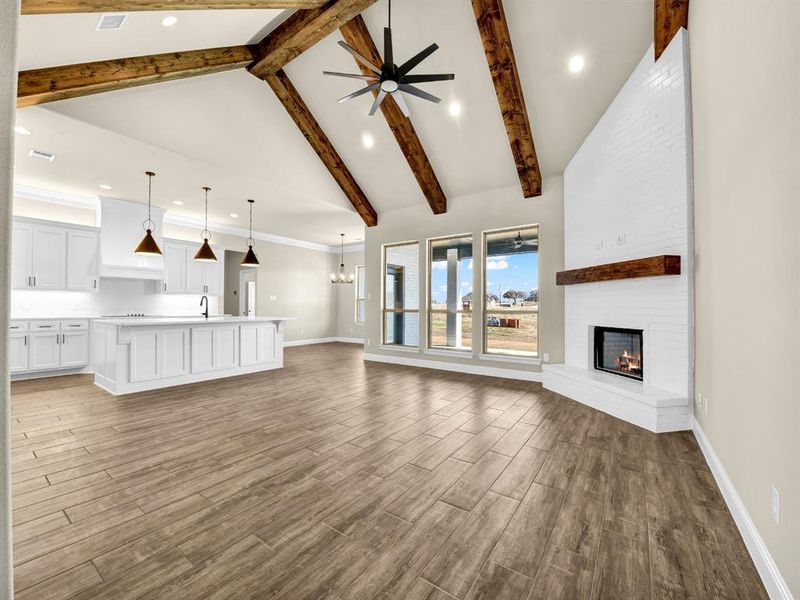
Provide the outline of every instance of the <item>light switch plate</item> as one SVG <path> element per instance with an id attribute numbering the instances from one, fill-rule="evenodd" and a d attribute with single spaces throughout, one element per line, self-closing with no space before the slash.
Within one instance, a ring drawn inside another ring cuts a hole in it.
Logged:
<path id="1" fill-rule="evenodd" d="M 545 353 L 544 352 L 543 357 L 544 362 L 549 362 L 549 353 Z"/>
<path id="2" fill-rule="evenodd" d="M 773 486 L 771 489 L 771 512 L 774 523 L 777 525 L 779 524 L 780 516 L 780 495 L 778 490 Z"/>

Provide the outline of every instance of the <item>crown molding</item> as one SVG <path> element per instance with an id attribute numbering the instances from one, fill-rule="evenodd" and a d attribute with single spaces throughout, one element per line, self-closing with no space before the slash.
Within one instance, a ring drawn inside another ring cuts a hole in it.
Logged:
<path id="1" fill-rule="evenodd" d="M 14 185 L 14 195 L 22 198 L 77 208 L 94 210 L 99 214 L 101 196 L 80 196 L 17 184 Z M 340 245 L 329 245 L 286 237 L 259 231 L 254 231 L 252 236 L 255 240 L 302 248 L 334 254 L 338 254 L 340 250 Z M 163 217 L 164 222 L 172 225 L 183 226 L 202 229 L 205 225 L 202 219 L 174 214 L 166 210 Z M 234 226 L 219 223 L 209 222 L 208 227 L 209 231 L 219 233 L 238 236 L 247 239 L 250 235 L 249 230 Z M 364 251 L 364 243 L 344 245 L 345 253 Z M 120 201 L 126 200 L 114 199 Z"/>

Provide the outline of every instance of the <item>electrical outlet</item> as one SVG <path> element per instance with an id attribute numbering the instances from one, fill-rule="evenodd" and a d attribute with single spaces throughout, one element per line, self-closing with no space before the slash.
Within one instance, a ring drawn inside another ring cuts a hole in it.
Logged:
<path id="1" fill-rule="evenodd" d="M 626 236 L 623 232 L 623 234 L 618 234 L 617 239 L 617 241 L 618 245 L 622 245 L 625 244 L 626 240 Z"/>
<path id="2" fill-rule="evenodd" d="M 703 406 L 704 414 L 708 416 L 708 414 L 709 397 L 707 395 L 703 397 Z"/>
<path id="3" fill-rule="evenodd" d="M 595 248 L 596 250 L 600 250 L 603 249 L 604 246 L 603 241 L 600 241 L 596 243 Z"/>
<path id="4" fill-rule="evenodd" d="M 544 352 L 543 357 L 544 362 L 549 362 L 549 353 L 545 353 Z"/>
<path id="5" fill-rule="evenodd" d="M 270 295 L 269 298 L 270 301 L 275 301 L 277 300 L 277 296 L 273 295 Z"/>
<path id="6" fill-rule="evenodd" d="M 697 392 L 696 402 L 696 406 L 698 409 L 702 408 L 703 404 L 703 396 L 701 392 Z"/>
<path id="7" fill-rule="evenodd" d="M 773 520 L 777 526 L 778 525 L 780 516 L 780 495 L 778 490 L 773 486 L 771 489 L 771 511 Z"/>
<path id="8" fill-rule="evenodd" d="M 300 334 L 303 335 L 304 331 L 305 330 L 301 328 L 300 330 Z"/>
<path id="9" fill-rule="evenodd" d="M 371 293 L 367 293 L 367 300 L 371 300 Z"/>

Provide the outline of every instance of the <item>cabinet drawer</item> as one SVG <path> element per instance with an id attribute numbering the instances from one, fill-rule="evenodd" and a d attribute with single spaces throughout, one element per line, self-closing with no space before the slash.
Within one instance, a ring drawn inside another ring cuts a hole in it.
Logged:
<path id="1" fill-rule="evenodd" d="M 30 331 L 58 331 L 60 327 L 59 321 L 31 321 L 30 324 Z"/>
<path id="2" fill-rule="evenodd" d="M 64 320 L 60 322 L 62 332 L 63 331 L 87 330 L 89 324 L 88 320 L 82 319 L 74 319 L 72 320 Z"/>
<path id="3" fill-rule="evenodd" d="M 16 332 L 24 332 L 28 331 L 28 325 L 29 325 L 27 321 L 22 321 L 12 320 L 10 322 L 9 331 L 13 333 Z"/>

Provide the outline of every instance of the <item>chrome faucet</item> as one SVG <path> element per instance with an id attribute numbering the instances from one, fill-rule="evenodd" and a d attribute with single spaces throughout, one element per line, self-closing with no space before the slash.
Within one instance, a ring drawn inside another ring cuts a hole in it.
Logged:
<path id="1" fill-rule="evenodd" d="M 202 313 L 207 320 L 209 317 L 208 299 L 205 295 L 201 297 L 200 306 L 202 307 L 205 300 L 205 311 Z"/>

